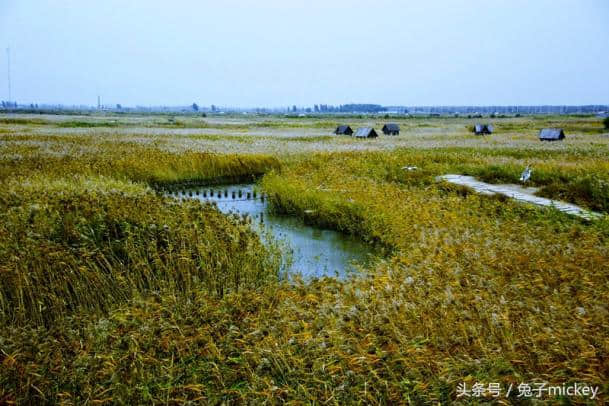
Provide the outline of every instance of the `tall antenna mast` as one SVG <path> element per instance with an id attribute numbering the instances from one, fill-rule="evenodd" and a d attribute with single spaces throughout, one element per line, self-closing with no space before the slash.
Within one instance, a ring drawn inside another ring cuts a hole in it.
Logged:
<path id="1" fill-rule="evenodd" d="M 8 47 L 7 49 L 6 47 L 7 57 L 7 63 L 8 67 L 7 71 L 8 83 L 8 99 L 9 103 L 12 99 L 11 92 L 11 84 L 10 65 L 10 47 Z"/>

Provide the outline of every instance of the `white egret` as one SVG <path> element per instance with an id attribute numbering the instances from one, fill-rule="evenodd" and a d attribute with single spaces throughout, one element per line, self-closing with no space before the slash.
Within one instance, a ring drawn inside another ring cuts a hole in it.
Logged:
<path id="1" fill-rule="evenodd" d="M 530 179 L 532 171 L 532 169 L 527 164 L 527 166 L 523 172 L 522 173 L 520 179 L 521 182 L 525 183 Z"/>

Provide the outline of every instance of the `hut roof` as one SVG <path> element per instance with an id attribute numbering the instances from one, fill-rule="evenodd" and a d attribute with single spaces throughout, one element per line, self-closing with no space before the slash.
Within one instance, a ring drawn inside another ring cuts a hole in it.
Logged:
<path id="1" fill-rule="evenodd" d="M 353 133 L 353 131 L 350 126 L 346 125 L 340 125 L 342 126 L 338 126 L 335 131 L 335 134 L 349 134 L 349 135 Z"/>
<path id="2" fill-rule="evenodd" d="M 384 133 L 399 132 L 400 130 L 400 128 L 398 124 L 392 123 L 388 123 L 383 126 L 382 130 Z"/>
<path id="3" fill-rule="evenodd" d="M 539 136 L 540 140 L 561 140 L 565 138 L 565 137 L 563 129 L 559 128 L 545 128 L 541 130 L 540 129 Z"/>
<path id="4" fill-rule="evenodd" d="M 363 138 L 369 138 L 378 137 L 378 135 L 374 129 L 370 127 L 360 127 L 362 128 L 358 128 L 354 135 L 354 137 Z"/>

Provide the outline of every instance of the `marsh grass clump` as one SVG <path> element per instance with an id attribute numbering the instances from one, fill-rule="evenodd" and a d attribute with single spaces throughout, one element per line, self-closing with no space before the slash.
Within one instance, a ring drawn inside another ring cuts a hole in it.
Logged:
<path id="1" fill-rule="evenodd" d="M 35 118 L 27 118 L 15 117 L 17 118 L 9 117 L 2 117 L 0 120 L 0 124 L 9 125 L 43 125 L 50 123 L 46 120 Z"/>
<path id="2" fill-rule="evenodd" d="M 2 250 L 0 281 L 0 313 L 4 323 L 47 325 L 74 312 L 86 310 L 102 313 L 133 296 L 134 292 L 154 292 L 163 287 L 171 287 L 176 294 L 187 295 L 196 288 L 218 296 L 244 288 L 253 289 L 277 277 L 276 260 L 245 224 L 230 220 L 211 207 L 188 201 L 179 204 L 132 185 L 117 188 L 116 181 L 98 181 L 97 188 L 90 188 L 90 181 L 61 181 L 65 187 L 59 187 L 58 181 L 49 181 L 49 188 L 41 178 L 35 185 L 13 185 L 1 198 L 0 246 Z"/>
<path id="3" fill-rule="evenodd" d="M 4 159 L 0 166 L 0 180 L 10 178 L 19 173 L 34 174 L 60 178 L 75 174 L 112 177 L 130 181 L 144 182 L 153 186 L 186 183 L 200 183 L 211 182 L 222 178 L 228 181 L 256 177 L 279 165 L 277 158 L 266 154 L 220 154 L 196 152 L 173 153 L 160 149 L 156 145 L 146 146 L 131 142 L 125 143 L 110 142 L 100 143 L 68 137 L 58 142 L 62 145 L 62 154 L 43 154 L 37 149 L 17 144 L 6 151 L 7 156 L 19 157 L 14 159 Z M 90 142 L 90 151 L 82 152 L 83 143 Z M 45 136 L 44 141 L 49 141 Z"/>
<path id="4" fill-rule="evenodd" d="M 122 124 L 117 121 L 110 121 L 106 120 L 100 121 L 87 121 L 69 120 L 67 121 L 61 121 L 57 122 L 56 126 L 60 128 L 87 128 L 110 127 L 118 127 L 125 124 Z"/>
<path id="5" fill-rule="evenodd" d="M 384 179 L 386 172 L 374 167 L 375 158 L 368 156 L 365 160 L 355 154 L 351 156 L 322 155 L 284 168 L 265 176 L 262 185 L 279 211 L 302 214 L 311 207 L 320 224 L 351 231 L 394 247 L 391 259 L 380 263 L 366 278 L 357 278 L 341 286 L 340 294 L 331 294 L 332 288 L 318 286 L 318 293 L 327 298 L 312 301 L 319 304 L 312 325 L 340 325 L 331 333 L 319 328 L 317 334 L 330 336 L 322 341 L 335 351 L 326 361 L 340 366 L 342 343 L 348 336 L 352 343 L 349 354 L 360 353 L 363 375 L 401 377 L 409 382 L 407 386 L 390 379 L 389 388 L 380 389 L 386 381 L 378 381 L 376 398 L 397 401 L 407 394 L 423 402 L 448 401 L 454 394 L 454 376 L 474 376 L 479 380 L 508 383 L 513 376 L 542 376 L 550 382 L 579 376 L 601 385 L 608 371 L 593 355 L 605 351 L 604 336 L 609 332 L 598 325 L 609 312 L 602 289 L 609 282 L 609 231 L 607 219 L 590 226 L 554 210 L 527 207 L 504 198 L 480 196 L 438 184 L 387 183 Z M 318 309 L 337 304 L 344 310 L 328 315 Z M 586 353 L 592 357 L 584 362 L 574 362 Z M 595 309 L 596 314 L 585 313 L 580 309 Z M 431 372 L 428 362 L 434 362 L 436 372 Z M 328 356 L 322 351 L 315 356 Z"/>
<path id="6" fill-rule="evenodd" d="M 520 184 L 519 178 L 524 168 L 530 164 L 533 168 L 533 174 L 528 185 L 538 187 L 542 196 L 574 203 L 589 209 L 606 212 L 609 207 L 609 191 L 606 186 L 609 181 L 609 163 L 600 151 L 578 151 L 552 152 L 523 149 L 481 150 L 462 148 L 441 148 L 443 149 L 423 150 L 402 149 L 390 152 L 367 152 L 363 160 L 361 152 L 337 153 L 319 153 L 311 155 L 312 159 L 307 160 L 292 168 L 293 173 L 304 177 L 307 171 L 314 172 L 327 165 L 342 165 L 342 170 L 337 175 L 326 173 L 322 175 L 330 179 L 336 176 L 350 176 L 366 179 L 373 179 L 377 182 L 387 182 L 420 187 L 435 185 L 437 176 L 448 174 L 458 174 L 471 175 L 490 183 L 507 183 Z M 319 183 L 312 188 L 318 188 L 326 182 L 321 175 Z M 418 167 L 415 171 L 404 170 L 405 165 Z"/>

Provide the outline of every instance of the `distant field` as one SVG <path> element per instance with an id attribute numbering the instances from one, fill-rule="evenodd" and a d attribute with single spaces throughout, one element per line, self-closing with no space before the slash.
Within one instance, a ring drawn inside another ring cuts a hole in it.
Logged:
<path id="1" fill-rule="evenodd" d="M 403 147 L 428 149 L 454 147 L 489 148 L 519 148 L 552 150 L 579 149 L 609 144 L 609 138 L 599 119 L 592 117 L 587 118 L 558 116 L 491 119 L 443 118 L 360 118 L 356 117 L 336 118 L 285 118 L 281 116 L 216 116 L 210 117 L 188 116 L 65 116 L 43 115 L 0 115 L 1 131 L 24 136 L 23 140 L 36 140 L 35 135 L 48 135 L 47 141 L 52 142 L 57 136 L 76 135 L 79 142 L 88 142 L 92 139 L 115 142 L 155 142 L 159 147 L 174 152 L 187 151 L 200 151 L 226 153 L 276 153 L 287 154 L 318 151 L 383 150 Z M 375 140 L 356 140 L 346 137 L 335 137 L 332 133 L 338 124 L 348 124 L 355 127 L 371 126 L 379 130 L 386 121 L 399 123 L 402 131 L 398 137 L 381 137 Z M 569 135 L 567 143 L 553 144 L 538 143 L 537 134 L 541 127 L 562 127 Z M 492 121 L 496 129 L 496 134 L 485 137 L 476 137 L 469 128 L 479 121 Z"/>
<path id="2" fill-rule="evenodd" d="M 498 382 L 503 385 L 540 380 L 556 384 L 578 381 L 600 386 L 604 401 L 609 388 L 609 215 L 592 223 L 550 209 L 522 205 L 504 198 L 483 196 L 435 180 L 445 173 L 472 175 L 490 183 L 516 183 L 527 164 L 533 168 L 530 184 L 540 188 L 540 194 L 609 214 L 609 133 L 598 118 L 561 116 L 484 119 L 344 117 L 100 115 L 26 115 L 0 114 L 0 363 L 0 403 L 118 403 L 249 402 L 356 403 L 446 403 L 456 400 L 457 383 Z M 158 192 L 176 185 L 239 181 L 257 179 L 277 212 L 303 218 L 316 225 L 353 234 L 389 253 L 353 279 L 287 283 L 278 276 L 279 248 L 263 244 L 242 220 L 221 215 L 213 206 L 178 202 Z M 401 126 L 401 135 L 362 140 L 331 134 L 337 125 L 381 127 L 387 121 Z M 563 127 L 567 138 L 561 142 L 540 142 L 536 136 L 542 127 Z M 475 122 L 493 123 L 495 133 L 478 137 L 470 131 Z"/>

